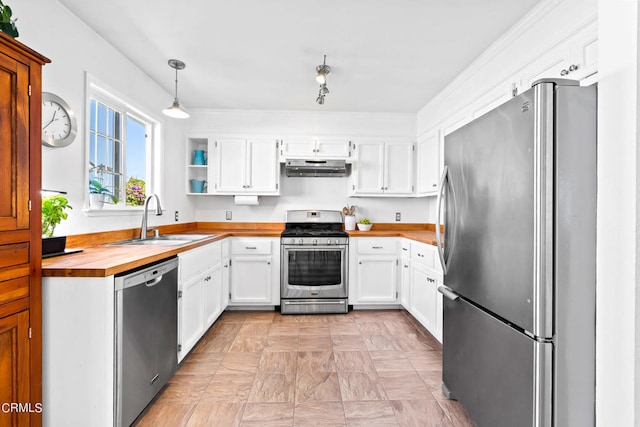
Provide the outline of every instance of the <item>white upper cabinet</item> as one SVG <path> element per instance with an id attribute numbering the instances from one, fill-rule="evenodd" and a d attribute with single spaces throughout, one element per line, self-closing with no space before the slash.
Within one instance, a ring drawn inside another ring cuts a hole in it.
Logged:
<path id="1" fill-rule="evenodd" d="M 220 194 L 279 195 L 279 175 L 278 146 L 276 140 L 243 139 L 217 139 L 214 144 L 215 154 L 215 173 L 213 189 L 209 193 Z"/>
<path id="2" fill-rule="evenodd" d="M 414 146 L 413 142 L 359 141 L 355 143 L 356 160 L 351 177 L 351 195 L 409 196 L 413 194 L 414 187 L 413 182 L 413 164 Z"/>
<path id="3" fill-rule="evenodd" d="M 436 129 L 418 139 L 416 155 L 416 195 L 421 196 L 436 195 L 440 176 L 440 130 Z"/>
<path id="4" fill-rule="evenodd" d="M 594 21 L 573 34 L 568 39 L 535 60 L 524 69 L 520 83 L 520 93 L 530 88 L 532 83 L 543 78 L 563 78 L 575 80 L 582 80 L 596 73 L 598 65 L 598 38 L 597 22 Z"/>
<path id="5" fill-rule="evenodd" d="M 281 147 L 280 150 L 281 161 L 285 161 L 289 159 L 311 159 L 315 158 L 322 159 L 350 159 L 351 141 L 343 138 L 311 138 L 293 139 L 287 138 L 280 142 Z"/>

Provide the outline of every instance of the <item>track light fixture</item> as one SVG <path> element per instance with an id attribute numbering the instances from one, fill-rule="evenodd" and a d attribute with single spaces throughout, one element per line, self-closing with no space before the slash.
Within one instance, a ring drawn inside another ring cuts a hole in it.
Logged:
<path id="1" fill-rule="evenodd" d="M 326 55 L 324 55 L 323 64 L 316 66 L 316 80 L 320 85 L 318 96 L 316 100 L 317 104 L 323 105 L 325 101 L 325 95 L 329 93 L 329 90 L 326 84 L 327 76 L 331 72 L 331 67 L 326 64 Z"/>
<path id="2" fill-rule="evenodd" d="M 171 59 L 167 62 L 170 67 L 175 69 L 175 95 L 174 100 L 171 106 L 163 109 L 163 114 L 175 118 L 188 118 L 189 115 L 180 105 L 178 97 L 178 79 L 177 74 L 178 70 L 182 70 L 186 67 L 185 63 L 179 60 L 175 59 Z"/>

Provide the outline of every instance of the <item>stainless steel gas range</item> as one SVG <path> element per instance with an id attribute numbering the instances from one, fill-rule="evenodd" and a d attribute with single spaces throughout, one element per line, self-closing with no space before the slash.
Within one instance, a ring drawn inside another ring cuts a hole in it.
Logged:
<path id="1" fill-rule="evenodd" d="M 287 210 L 285 229 L 281 235 L 281 310 L 282 314 L 337 313 L 348 313 L 348 234 L 342 229 L 342 215 L 341 211 L 317 210 Z"/>

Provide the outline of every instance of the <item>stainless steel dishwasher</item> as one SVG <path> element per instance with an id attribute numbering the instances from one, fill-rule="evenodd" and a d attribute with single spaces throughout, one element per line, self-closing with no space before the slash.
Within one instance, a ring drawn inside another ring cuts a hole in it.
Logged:
<path id="1" fill-rule="evenodd" d="M 115 277 L 116 340 L 115 349 L 116 376 L 115 381 L 115 418 L 117 426 L 129 426 L 173 375 L 177 368 L 177 278 L 178 258 L 174 258 L 124 273 Z"/>

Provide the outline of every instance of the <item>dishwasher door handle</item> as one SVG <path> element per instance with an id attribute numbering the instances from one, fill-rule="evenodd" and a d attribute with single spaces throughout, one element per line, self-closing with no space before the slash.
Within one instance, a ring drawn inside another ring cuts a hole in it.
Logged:
<path id="1" fill-rule="evenodd" d="M 164 275 L 161 275 L 145 283 L 147 287 L 151 287 L 157 284 L 162 280 L 163 276 Z"/>

